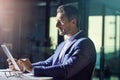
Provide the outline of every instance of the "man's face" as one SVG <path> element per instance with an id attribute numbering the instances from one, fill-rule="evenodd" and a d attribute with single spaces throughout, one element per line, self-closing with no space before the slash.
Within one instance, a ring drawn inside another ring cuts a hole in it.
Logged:
<path id="1" fill-rule="evenodd" d="M 70 26 L 71 23 L 66 16 L 61 13 L 57 13 L 56 20 L 56 28 L 57 28 L 59 32 L 60 33 L 58 34 L 63 36 L 69 34 L 70 28 L 71 24 Z"/>

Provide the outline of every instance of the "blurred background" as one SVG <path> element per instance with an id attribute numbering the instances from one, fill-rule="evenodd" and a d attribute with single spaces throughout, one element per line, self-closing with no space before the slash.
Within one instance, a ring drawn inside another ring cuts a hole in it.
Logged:
<path id="1" fill-rule="evenodd" d="M 44 60 L 48 58 L 48 57 L 52 55 L 56 47 L 60 42 L 64 40 L 64 38 L 58 35 L 58 31 L 56 30 L 55 23 L 56 9 L 59 5 L 64 4 L 70 4 L 75 6 L 79 9 L 80 19 L 80 24 L 79 28 L 85 30 L 87 36 L 89 36 L 93 41 L 95 45 L 97 53 L 97 59 L 94 76 L 93 75 L 93 80 L 120 80 L 120 4 L 119 6 L 120 0 L 0 0 L 0 44 L 1 44 L 5 43 L 8 47 L 13 56 L 17 58 L 28 58 L 32 61 L 30 62 L 35 62 L 40 60 Z M 7 58 L 2 49 L 0 47 L 0 69 L 7 68 L 8 68 L 8 66 L 6 60 Z"/>

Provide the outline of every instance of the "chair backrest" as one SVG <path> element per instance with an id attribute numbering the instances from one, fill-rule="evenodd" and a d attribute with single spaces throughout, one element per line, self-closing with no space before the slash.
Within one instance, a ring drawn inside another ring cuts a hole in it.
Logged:
<path id="1" fill-rule="evenodd" d="M 92 80 L 95 69 L 95 63 L 91 63 L 82 70 L 70 79 L 66 79 L 69 80 Z"/>
<path id="2" fill-rule="evenodd" d="M 95 68 L 96 66 L 95 64 L 91 75 L 91 80 L 92 80 L 95 72 Z"/>

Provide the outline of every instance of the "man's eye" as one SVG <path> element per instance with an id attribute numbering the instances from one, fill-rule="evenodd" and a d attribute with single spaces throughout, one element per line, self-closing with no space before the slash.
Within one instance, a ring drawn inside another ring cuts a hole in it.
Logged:
<path id="1" fill-rule="evenodd" d="M 65 21 L 60 21 L 61 24 L 65 23 L 63 22 Z"/>

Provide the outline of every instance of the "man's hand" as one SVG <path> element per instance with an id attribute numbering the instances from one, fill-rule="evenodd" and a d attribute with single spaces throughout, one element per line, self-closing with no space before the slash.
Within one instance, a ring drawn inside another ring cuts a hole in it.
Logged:
<path id="1" fill-rule="evenodd" d="M 25 71 L 31 72 L 32 70 L 32 66 L 30 60 L 26 58 L 24 59 L 20 59 L 18 60 L 14 58 L 20 69 L 20 71 L 24 72 Z M 17 70 L 16 70 L 13 64 L 10 59 L 7 59 L 8 65 L 9 65 L 9 69 L 13 71 L 19 71 Z"/>
<path id="2" fill-rule="evenodd" d="M 32 66 L 30 60 L 27 58 L 23 59 L 19 59 L 18 62 L 24 66 L 23 69 L 29 72 L 32 72 Z"/>
<path id="3" fill-rule="evenodd" d="M 16 71 L 14 66 L 10 59 L 7 59 L 8 65 L 9 65 L 9 69 L 13 71 Z M 17 59 L 14 60 L 17 61 Z"/>

